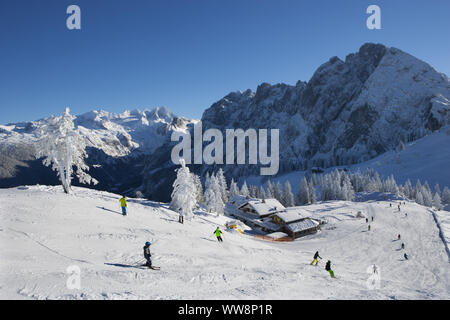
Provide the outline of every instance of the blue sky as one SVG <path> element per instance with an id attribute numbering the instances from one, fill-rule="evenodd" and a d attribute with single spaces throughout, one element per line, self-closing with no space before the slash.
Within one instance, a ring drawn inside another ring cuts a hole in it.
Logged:
<path id="1" fill-rule="evenodd" d="M 429 63 L 439 71 L 450 74 L 450 42 L 447 37 L 450 30 L 450 0 L 423 1 L 409 0 L 383 1 L 347 0 L 343 1 L 261 0 L 26 0 L 1 0 L 0 6 L 0 123 L 35 120 L 62 112 L 67 105 L 75 115 L 99 108 L 114 112 L 121 112 L 126 109 L 141 109 L 167 105 L 175 114 L 200 119 L 203 110 L 230 92 L 238 90 L 255 89 L 261 82 L 294 84 L 299 80 L 309 80 L 316 68 L 336 54 L 343 60 L 348 53 L 356 52 L 364 42 L 375 42 L 399 48 Z M 366 8 L 372 4 L 380 5 L 382 12 L 382 30 L 367 30 L 366 25 Z M 66 8 L 73 3 L 81 7 L 82 30 L 67 30 L 66 25 Z"/>

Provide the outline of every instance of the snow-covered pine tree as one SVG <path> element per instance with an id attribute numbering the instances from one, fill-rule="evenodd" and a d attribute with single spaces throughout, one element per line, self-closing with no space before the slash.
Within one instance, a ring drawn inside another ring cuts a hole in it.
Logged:
<path id="1" fill-rule="evenodd" d="M 224 175 L 222 168 L 220 168 L 216 174 L 217 175 L 215 175 L 218 181 L 219 186 L 223 202 L 226 203 L 228 202 L 229 196 L 228 188 L 225 176 Z"/>
<path id="2" fill-rule="evenodd" d="M 250 195 L 249 193 L 249 189 L 248 189 L 246 181 L 245 180 L 243 185 L 242 185 L 240 194 L 245 197 L 249 196 Z"/>
<path id="3" fill-rule="evenodd" d="M 434 188 L 435 189 L 435 193 L 438 193 L 439 196 L 441 196 L 441 192 L 439 184 L 436 184 Z"/>
<path id="4" fill-rule="evenodd" d="M 202 185 L 201 180 L 199 176 L 195 174 L 193 174 L 193 176 L 196 192 L 196 203 L 199 204 L 204 202 L 203 186 Z"/>
<path id="5" fill-rule="evenodd" d="M 274 186 L 274 198 L 281 202 L 283 201 L 283 188 L 280 182 L 278 181 Z"/>
<path id="6" fill-rule="evenodd" d="M 449 205 L 450 203 L 450 189 L 448 187 L 444 187 L 443 191 L 442 192 L 442 198 L 441 196 L 442 203 Z"/>
<path id="7" fill-rule="evenodd" d="M 422 187 L 422 193 L 421 191 L 423 198 L 423 204 L 428 207 L 432 207 L 433 203 L 433 197 L 430 189 L 427 182 L 425 182 L 425 183 Z"/>
<path id="8" fill-rule="evenodd" d="M 74 126 L 74 116 L 70 115 L 70 111 L 67 107 L 62 116 L 52 117 L 45 123 L 41 127 L 39 131 L 39 137 L 35 147 L 35 153 L 37 158 L 43 158 L 43 164 L 46 166 L 52 166 L 52 170 L 57 172 L 59 178 L 64 190 L 67 194 L 71 192 L 71 183 L 75 167 L 75 175 L 78 179 L 80 183 L 91 184 L 95 184 L 99 183 L 86 172 L 90 169 L 84 160 L 88 157 L 86 150 L 86 140 Z"/>
<path id="9" fill-rule="evenodd" d="M 192 216 L 192 211 L 196 204 L 197 191 L 193 175 L 185 164 L 184 159 L 180 159 L 180 163 L 181 167 L 175 170 L 177 174 L 177 176 L 173 184 L 173 190 L 171 196 L 171 202 L 170 207 L 174 210 L 178 211 L 179 208 L 182 208 L 185 215 L 188 218 Z"/>
<path id="10" fill-rule="evenodd" d="M 408 179 L 405 184 L 403 189 L 406 197 L 409 199 L 414 199 L 414 193 L 411 181 Z"/>
<path id="11" fill-rule="evenodd" d="M 421 190 L 416 190 L 415 195 L 415 199 L 416 203 L 421 204 L 419 205 L 424 205 L 424 200 Z"/>
<path id="12" fill-rule="evenodd" d="M 301 205 L 306 205 L 310 203 L 310 198 L 308 182 L 307 183 L 306 177 L 303 177 L 302 181 L 300 185 L 300 189 L 298 195 L 298 203 Z"/>
<path id="13" fill-rule="evenodd" d="M 417 198 L 418 193 L 421 193 L 422 187 L 422 185 L 420 179 L 418 179 L 416 183 L 416 185 L 414 191 L 414 199 L 418 199 Z M 423 196 L 422 198 L 422 202 L 423 202 Z M 420 203 L 422 204 L 424 203 Z"/>
<path id="14" fill-rule="evenodd" d="M 433 206 L 438 209 L 442 209 L 442 206 L 441 197 L 440 197 L 438 192 L 436 192 L 433 198 Z"/>
<path id="15" fill-rule="evenodd" d="M 241 194 L 240 193 L 239 189 L 236 182 L 232 179 L 230 184 L 230 188 L 229 192 L 230 196 L 230 199 L 237 195 Z"/>
<path id="16" fill-rule="evenodd" d="M 267 183 L 267 185 L 265 191 L 266 196 L 268 199 L 276 197 L 275 196 L 275 189 L 270 179 L 269 179 Z"/>
<path id="17" fill-rule="evenodd" d="M 346 201 L 353 201 L 355 197 L 355 193 L 351 182 L 349 176 L 346 174 L 345 174 L 342 187 L 344 195 Z"/>
<path id="18" fill-rule="evenodd" d="M 214 210 L 217 214 L 218 216 L 224 214 L 224 202 L 222 196 L 222 189 L 218 177 L 212 174 L 211 179 L 210 188 L 213 190 L 214 194 Z"/>
<path id="19" fill-rule="evenodd" d="M 315 180 L 311 179 L 310 180 L 308 183 L 310 199 L 311 204 L 313 204 L 317 202 L 316 192 L 315 187 L 314 181 Z"/>
<path id="20" fill-rule="evenodd" d="M 288 181 L 286 181 L 284 186 L 283 197 L 283 205 L 286 207 L 291 207 L 295 206 L 295 201 L 294 196 L 292 192 L 292 188 L 290 182 Z"/>
<path id="21" fill-rule="evenodd" d="M 259 189 L 258 196 L 259 199 L 266 199 L 267 197 L 266 198 L 266 193 L 264 187 L 261 185 Z"/>

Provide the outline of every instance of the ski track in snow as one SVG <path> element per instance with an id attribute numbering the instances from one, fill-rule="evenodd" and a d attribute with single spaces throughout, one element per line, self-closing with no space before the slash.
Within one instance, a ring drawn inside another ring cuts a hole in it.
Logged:
<path id="1" fill-rule="evenodd" d="M 178 213 L 169 210 L 166 204 L 133 199 L 129 202 L 128 216 L 124 217 L 118 214 L 118 195 L 76 187 L 73 195 L 64 195 L 59 187 L 34 186 L 0 190 L 0 244 L 1 248 L 0 271 L 0 298 L 7 299 L 450 299 L 450 269 L 444 232 L 448 222 L 437 224 L 432 211 L 409 201 L 399 213 L 385 201 L 355 202 L 331 201 L 305 207 L 311 214 L 328 221 L 319 233 L 302 238 L 290 243 L 276 243 L 263 241 L 246 234 L 223 230 L 224 243 L 219 243 L 213 233 L 216 226 L 223 226 L 229 218 L 200 213 L 183 225 L 177 223 Z M 81 268 L 81 290 L 67 289 L 66 282 L 69 276 L 65 270 L 73 264 Z M 161 266 L 161 271 L 135 267 L 143 262 L 142 247 L 146 240 L 152 241 L 151 251 L 154 265 Z M 374 263 L 378 266 L 381 280 L 379 289 L 372 290 L 365 285 L 371 275 L 367 271 Z M 327 260 L 331 260 L 336 279 L 331 279 L 323 268 Z M 316 249 L 323 258 L 317 267 L 309 264 Z M 356 211 L 362 211 L 369 219 L 372 229 L 368 232 L 365 219 L 355 218 Z M 410 259 L 405 261 L 400 246 L 403 241 Z M 439 221 L 449 216 L 447 211 L 441 211 Z M 402 235 L 401 241 L 395 240 L 398 233 Z"/>

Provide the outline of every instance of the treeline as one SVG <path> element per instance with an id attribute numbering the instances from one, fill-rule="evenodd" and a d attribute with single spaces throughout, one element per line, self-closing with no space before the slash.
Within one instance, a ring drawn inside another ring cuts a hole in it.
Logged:
<path id="1" fill-rule="evenodd" d="M 177 174 L 177 178 L 174 184 L 171 207 L 177 209 L 202 205 L 208 211 L 223 214 L 226 203 L 235 195 L 239 195 L 262 199 L 275 198 L 286 207 L 314 204 L 318 201 L 338 200 L 353 201 L 356 193 L 365 192 L 375 192 L 388 193 L 413 200 L 422 205 L 440 209 L 445 205 L 450 204 L 450 191 L 447 186 L 442 191 L 437 183 L 433 191 L 427 182 L 423 183 L 418 179 L 414 187 L 408 179 L 404 185 L 398 184 L 393 176 L 381 177 L 374 169 L 368 169 L 363 172 L 349 172 L 337 169 L 327 174 L 313 174 L 302 178 L 299 182 L 298 192 L 294 195 L 290 182 L 286 181 L 283 185 L 279 181 L 274 183 L 269 179 L 264 186 L 248 185 L 245 180 L 240 188 L 233 178 L 228 186 L 228 184 L 221 168 L 213 174 L 206 173 L 204 188 L 199 176 L 189 172 L 188 168 L 183 163 Z"/>

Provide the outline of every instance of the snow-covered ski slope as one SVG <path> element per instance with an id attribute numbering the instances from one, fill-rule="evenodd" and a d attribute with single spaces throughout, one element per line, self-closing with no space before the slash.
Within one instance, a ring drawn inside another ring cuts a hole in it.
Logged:
<path id="1" fill-rule="evenodd" d="M 130 200 L 126 218 L 120 215 L 118 195 L 81 188 L 74 188 L 74 195 L 64 195 L 60 187 L 33 186 L 0 190 L 0 299 L 416 299 L 450 299 L 450 271 L 449 258 L 432 215 L 427 208 L 408 202 L 397 212 L 397 206 L 389 207 L 389 201 L 344 202 L 340 201 L 326 202 L 307 207 L 312 214 L 328 221 L 320 233 L 288 243 L 277 243 L 258 240 L 246 233 L 224 231 L 224 243 L 218 243 L 213 233 L 217 225 L 223 225 L 228 218 L 217 218 L 200 212 L 191 220 L 182 225 L 177 222 L 179 216 L 164 204 L 139 200 Z M 158 271 L 131 267 L 143 260 L 142 248 L 145 241 L 152 241 L 153 264 L 162 268 Z M 66 285 L 69 275 L 66 271 L 69 266 L 78 266 L 81 271 L 80 289 L 69 289 Z M 377 265 L 381 280 L 379 289 L 367 285 L 373 263 Z M 332 261 L 332 266 L 337 278 L 332 280 L 323 267 L 328 259 Z M 355 218 L 357 211 L 374 218 L 369 233 L 365 219 Z M 309 265 L 316 249 L 323 258 L 317 267 Z M 400 242 L 405 243 L 409 261 L 404 260 Z M 398 232 L 402 237 L 401 241 L 396 240 Z"/>

